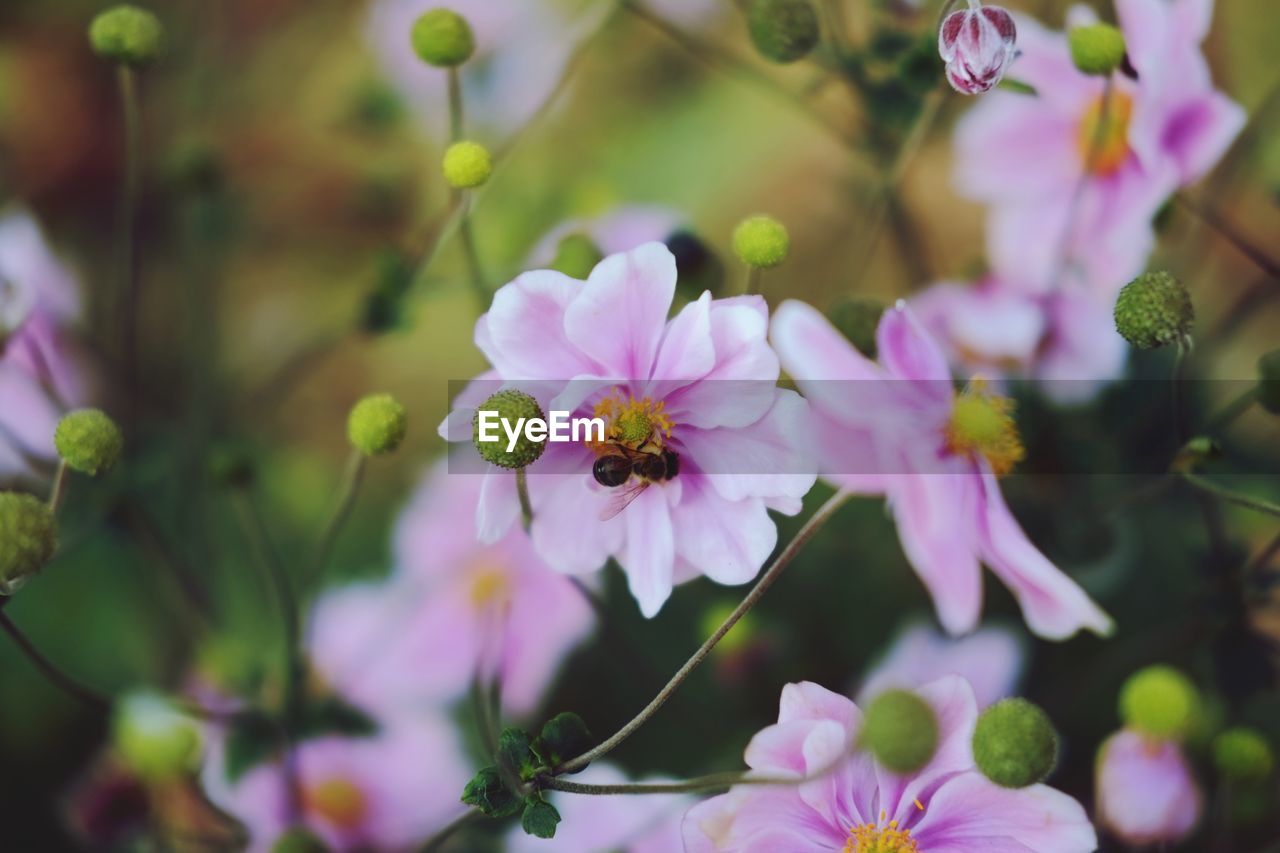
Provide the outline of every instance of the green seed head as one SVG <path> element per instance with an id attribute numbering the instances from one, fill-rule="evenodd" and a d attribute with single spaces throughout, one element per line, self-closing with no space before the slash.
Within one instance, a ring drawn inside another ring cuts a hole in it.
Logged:
<path id="1" fill-rule="evenodd" d="M 741 261 L 751 267 L 766 269 L 778 266 L 786 259 L 789 249 L 789 235 L 787 229 L 779 221 L 764 215 L 757 215 L 742 221 L 735 230 L 732 237 L 732 249 Z"/>
<path id="2" fill-rule="evenodd" d="M 487 182 L 492 173 L 492 159 L 488 149 L 478 143 L 470 141 L 463 141 L 452 144 L 446 151 L 442 163 L 442 171 L 450 186 L 459 189 L 469 189 L 478 187 Z"/>
<path id="3" fill-rule="evenodd" d="M 873 700 L 865 712 L 859 745 L 871 752 L 878 762 L 891 771 L 902 774 L 918 771 L 928 763 L 935 753 L 939 737 L 938 723 L 932 707 L 919 696 L 906 690 L 893 689 L 883 692 Z"/>
<path id="4" fill-rule="evenodd" d="M 761 55 L 777 63 L 792 63 L 808 55 L 818 43 L 820 38 L 819 20 L 813 5 L 807 0 L 752 0 L 747 11 L 747 21 L 751 39 Z"/>
<path id="5" fill-rule="evenodd" d="M 1098 23 L 1074 28 L 1068 34 L 1072 59 L 1077 68 L 1085 74 L 1107 76 L 1121 66 L 1126 53 L 1126 44 L 1122 32 L 1115 27 L 1104 23 Z"/>
<path id="6" fill-rule="evenodd" d="M 1188 291 L 1179 280 L 1167 272 L 1151 272 L 1143 275 L 1131 282 L 1122 289 L 1115 304 L 1114 315 L 1117 330 L 1130 344 L 1141 349 L 1154 349 L 1182 340 L 1190 334 L 1195 320 L 1194 308 Z"/>
<path id="7" fill-rule="evenodd" d="M 1253 729 L 1238 727 L 1226 731 L 1217 736 L 1213 744 L 1214 761 L 1219 770 L 1225 777 L 1242 782 L 1259 782 L 1268 778 L 1273 768 L 1274 760 L 1270 744 L 1262 734 Z"/>
<path id="8" fill-rule="evenodd" d="M 1195 685 L 1182 673 L 1169 666 L 1158 665 L 1148 667 L 1132 675 L 1121 688 L 1119 700 L 1120 717 L 1126 725 L 1154 738 L 1180 741 L 1192 728 L 1200 711 L 1200 697 Z"/>
<path id="9" fill-rule="evenodd" d="M 197 762 L 200 742 L 199 732 L 193 720 L 179 711 L 166 697 L 151 691 L 139 691 L 127 695 L 117 704 L 112 726 L 113 742 L 117 751 L 127 764 L 142 777 L 149 779 L 171 778 L 191 771 Z"/>
<path id="10" fill-rule="evenodd" d="M 85 409 L 72 412 L 63 417 L 56 427 L 54 439 L 55 446 L 60 456 L 72 470 L 94 477 L 108 471 L 118 462 L 123 450 L 123 437 L 119 428 L 109 416 L 97 409 Z"/>
<path id="11" fill-rule="evenodd" d="M 417 19 L 411 31 L 411 42 L 416 53 L 424 62 L 437 67 L 455 67 L 465 62 L 473 54 L 475 46 L 472 30 L 465 18 L 449 9 L 437 8 L 426 12 Z"/>
<path id="12" fill-rule="evenodd" d="M 369 395 L 358 402 L 351 410 L 348 421 L 348 436 L 352 445 L 367 456 L 386 454 L 397 449 L 405 437 L 407 430 L 407 414 L 405 408 L 388 393 Z"/>
<path id="13" fill-rule="evenodd" d="M 1058 753 L 1058 737 L 1050 720 L 1041 708 L 1023 699 L 1013 698 L 996 703 L 981 714 L 977 722 L 972 741 L 973 754 L 978 768 L 988 779 L 1005 788 L 1023 788 L 1043 781 L 1054 768 Z"/>
<path id="14" fill-rule="evenodd" d="M 517 469 L 526 467 L 538 459 L 545 449 L 546 442 L 531 441 L 522 429 L 513 449 L 509 453 L 507 449 L 509 440 L 501 423 L 506 422 L 514 430 L 521 419 L 544 418 L 544 414 L 536 400 L 527 394 L 514 390 L 504 390 L 494 394 L 477 407 L 477 413 L 473 421 L 473 443 L 483 459 L 504 468 Z M 490 430 L 490 436 L 497 435 L 497 441 L 480 441 L 480 415 L 481 411 L 497 413 L 489 422 L 498 424 Z"/>
<path id="15" fill-rule="evenodd" d="M 873 359 L 877 358 L 877 349 L 876 334 L 880 320 L 887 307 L 881 301 L 867 298 L 850 298 L 838 303 L 829 313 L 829 318 L 832 323 L 853 345 L 857 350 L 868 358 Z"/>
<path id="16" fill-rule="evenodd" d="M 150 64 L 158 57 L 163 47 L 164 37 L 163 27 L 155 15 L 148 11 L 131 5 L 118 5 L 102 12 L 93 19 L 89 28 L 89 41 L 94 52 L 100 57 L 126 66 L 141 67 Z"/>
<path id="17" fill-rule="evenodd" d="M 31 576 L 37 573 L 52 559 L 57 547 L 57 528 L 55 519 L 47 504 L 30 495 L 13 492 L 0 492 L 0 594 L 12 594 Z"/>

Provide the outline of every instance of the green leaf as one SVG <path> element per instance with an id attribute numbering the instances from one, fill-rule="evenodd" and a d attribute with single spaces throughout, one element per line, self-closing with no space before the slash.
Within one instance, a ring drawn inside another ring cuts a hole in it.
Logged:
<path id="1" fill-rule="evenodd" d="M 585 723 L 580 716 L 572 712 L 562 712 L 548 721 L 530 747 L 539 763 L 550 768 L 554 768 L 590 749 L 594 745 L 594 741 Z"/>
<path id="2" fill-rule="evenodd" d="M 476 807 L 481 813 L 489 817 L 500 818 L 511 816 L 520 811 L 522 806 L 521 799 L 504 784 L 498 768 L 494 766 L 488 766 L 480 770 L 465 786 L 461 799 L 463 803 Z"/>
<path id="3" fill-rule="evenodd" d="M 537 796 L 530 796 L 526 800 L 521 822 L 522 828 L 527 834 L 544 839 L 553 838 L 556 832 L 556 828 L 561 819 L 559 812 L 554 806 Z"/>
<path id="4" fill-rule="evenodd" d="M 530 736 L 520 728 L 508 727 L 502 731 L 499 736 L 497 757 L 499 762 L 522 780 L 527 781 L 532 778 L 535 765 L 530 746 Z"/>

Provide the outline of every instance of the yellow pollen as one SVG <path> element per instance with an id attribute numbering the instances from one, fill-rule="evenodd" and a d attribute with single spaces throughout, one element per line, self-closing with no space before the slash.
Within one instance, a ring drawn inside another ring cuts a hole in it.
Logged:
<path id="1" fill-rule="evenodd" d="M 650 444 L 652 448 L 661 448 L 665 439 L 671 435 L 674 424 L 666 413 L 664 401 L 654 401 L 647 397 L 638 399 L 627 397 L 624 403 L 621 393 L 615 390 L 614 394 L 601 400 L 594 408 L 594 415 L 604 419 L 606 424 L 605 436 L 607 441 L 624 445 L 636 451 Z"/>
<path id="2" fill-rule="evenodd" d="M 341 829 L 355 829 L 363 820 L 367 810 L 367 803 L 363 792 L 352 782 L 339 778 L 332 778 L 304 788 L 302 792 L 303 805 L 306 810 L 320 817 L 329 823 Z"/>
<path id="3" fill-rule="evenodd" d="M 882 815 L 881 821 L 851 828 L 848 839 L 843 849 L 845 853 L 920 853 L 920 849 L 916 841 L 911 838 L 910 830 L 901 828 L 895 819 L 884 823 Z"/>
<path id="4" fill-rule="evenodd" d="M 1012 400 L 990 393 L 984 380 L 976 377 L 965 390 L 955 398 L 951 419 L 946 428 L 947 447 L 950 452 L 965 455 L 976 454 L 985 458 L 996 476 L 1005 476 L 1026 456 L 1012 414 L 1014 405 Z"/>
<path id="5" fill-rule="evenodd" d="M 483 566 L 473 570 L 470 582 L 470 589 L 471 601 L 478 610 L 489 605 L 503 604 L 508 598 L 510 593 L 510 587 L 506 574 L 500 569 L 493 567 Z"/>
<path id="6" fill-rule="evenodd" d="M 1106 177 L 1118 171 L 1129 157 L 1128 133 L 1134 106 L 1132 97 L 1119 91 L 1112 91 L 1109 100 L 1105 94 L 1098 97 L 1087 109 L 1079 126 L 1077 142 L 1086 170 L 1095 176 Z"/>

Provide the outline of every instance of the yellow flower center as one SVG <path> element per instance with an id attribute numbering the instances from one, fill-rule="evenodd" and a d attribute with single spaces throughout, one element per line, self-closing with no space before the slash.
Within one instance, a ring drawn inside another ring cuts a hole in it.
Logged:
<path id="1" fill-rule="evenodd" d="M 1105 94 L 1098 97 L 1087 109 L 1080 123 L 1077 140 L 1086 171 L 1096 176 L 1107 177 L 1121 168 L 1129 156 L 1128 133 L 1134 106 L 1132 97 L 1119 91 L 1112 91 L 1109 97 Z"/>
<path id="2" fill-rule="evenodd" d="M 647 397 L 637 399 L 627 396 L 624 402 L 621 392 L 617 391 L 612 395 L 601 400 L 594 408 L 594 416 L 604 419 L 606 426 L 605 435 L 606 441 L 624 445 L 634 450 L 647 449 L 660 449 L 673 430 L 674 424 L 666 413 L 664 401 L 654 401 Z"/>
<path id="3" fill-rule="evenodd" d="M 920 849 L 916 841 L 911 838 L 910 830 L 899 828 L 898 821 L 892 820 L 887 823 L 877 822 L 851 828 L 849 836 L 843 849 L 845 853 L 920 853 Z"/>
<path id="4" fill-rule="evenodd" d="M 481 566 L 473 570 L 470 580 L 470 594 L 473 605 L 478 609 L 482 609 L 488 606 L 505 604 L 511 593 L 510 584 L 505 572 L 499 568 L 490 566 Z"/>
<path id="5" fill-rule="evenodd" d="M 367 811 L 367 804 L 364 794 L 353 782 L 340 778 L 332 778 L 304 788 L 302 794 L 303 804 L 306 810 L 320 817 L 338 828 L 349 829 L 357 827 L 363 820 Z"/>
<path id="6" fill-rule="evenodd" d="M 948 450 L 957 454 L 976 454 L 985 458 L 997 476 L 1002 476 L 1010 472 L 1017 463 L 1026 456 L 1012 414 L 1014 405 L 1012 400 L 990 393 L 982 379 L 976 377 L 965 390 L 955 398 L 951 419 L 946 428 L 946 439 Z"/>

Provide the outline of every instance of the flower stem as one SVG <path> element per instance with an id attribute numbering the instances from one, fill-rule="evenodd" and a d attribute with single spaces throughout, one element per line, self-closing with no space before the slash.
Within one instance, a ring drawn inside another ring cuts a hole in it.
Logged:
<path id="1" fill-rule="evenodd" d="M 348 461 L 340 490 L 338 502 L 323 532 L 320 543 L 312 576 L 308 579 L 311 585 L 319 584 L 322 579 L 337 539 L 350 514 L 362 483 L 366 464 L 366 456 L 357 450 L 353 449 Z"/>
<path id="2" fill-rule="evenodd" d="M 1174 196 L 1176 202 L 1185 210 L 1203 222 L 1273 280 L 1280 281 L 1280 261 L 1273 258 L 1240 233 L 1236 227 L 1215 210 L 1199 204 L 1184 193 L 1179 193 Z"/>
<path id="3" fill-rule="evenodd" d="M 116 71 L 122 106 L 125 135 L 125 168 L 121 197 L 121 209 L 118 241 L 119 285 L 122 339 L 121 348 L 125 383 L 128 390 L 131 415 L 137 390 L 137 334 L 140 290 L 138 263 L 137 212 L 141 167 L 141 122 L 135 71 L 122 64 Z"/>
<path id="4" fill-rule="evenodd" d="M 113 703 L 109 697 L 92 688 L 86 686 L 64 672 L 38 650 L 34 644 L 9 617 L 3 610 L 3 605 L 8 599 L 3 597 L 0 601 L 0 626 L 10 637 L 29 660 L 52 684 L 86 704 L 98 710 L 109 710 Z"/>
<path id="5" fill-rule="evenodd" d="M 554 769 L 557 774 L 578 770 L 615 749 L 648 721 L 702 662 L 729 631 L 758 601 L 809 540 L 851 495 L 843 490 L 837 492 L 819 507 L 761 576 L 752 589 L 720 626 L 680 668 L 644 709 L 604 742 Z"/>
<path id="6" fill-rule="evenodd" d="M 528 489 L 526 469 L 522 468 L 516 470 L 516 485 L 521 511 L 523 528 L 527 534 L 530 529 L 533 518 L 533 512 Z"/>
<path id="7" fill-rule="evenodd" d="M 58 513 L 65 497 L 69 475 L 69 470 L 65 459 L 59 459 L 48 503 L 49 510 L 55 515 Z"/>
<path id="8" fill-rule="evenodd" d="M 464 112 L 459 73 L 457 67 L 449 67 L 447 72 L 448 76 L 448 93 L 450 124 L 450 136 L 451 142 L 459 142 L 464 136 Z"/>
<path id="9" fill-rule="evenodd" d="M 488 310 L 490 295 L 485 282 L 474 234 L 471 215 L 471 203 L 473 196 L 469 194 L 462 202 L 459 226 L 459 235 L 462 242 L 468 267 L 470 284 L 477 299 L 481 311 Z"/>
<path id="10" fill-rule="evenodd" d="M 762 275 L 762 271 L 759 267 L 748 265 L 745 281 L 744 292 L 747 295 L 755 295 L 760 293 Z"/>
<path id="11" fill-rule="evenodd" d="M 1184 472 L 1180 475 L 1187 482 L 1198 489 L 1233 504 L 1271 515 L 1280 516 L 1280 505 L 1223 487 L 1204 477 L 1190 472 Z"/>

